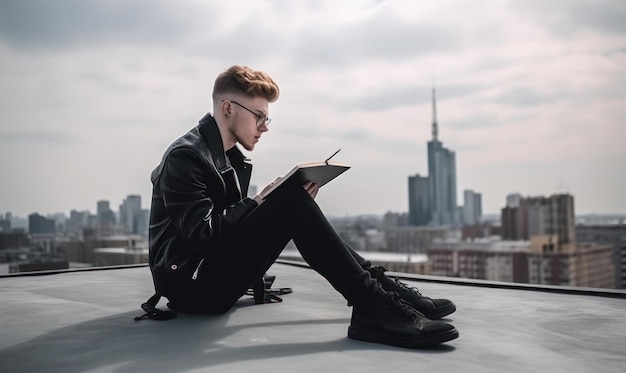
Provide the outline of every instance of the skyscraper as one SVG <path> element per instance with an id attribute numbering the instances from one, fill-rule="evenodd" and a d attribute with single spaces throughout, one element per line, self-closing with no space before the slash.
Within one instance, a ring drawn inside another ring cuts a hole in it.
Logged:
<path id="1" fill-rule="evenodd" d="M 435 88 L 432 92 L 433 117 L 432 128 L 432 139 L 427 143 L 428 149 L 428 169 L 429 175 L 426 177 L 417 175 L 408 177 L 409 194 L 409 224 L 416 226 L 427 225 L 460 225 L 462 220 L 462 210 L 457 206 L 456 171 L 455 153 L 444 147 L 438 138 L 438 130 Z M 478 195 L 478 202 L 474 201 L 473 207 L 477 202 L 480 206 L 480 195 Z"/>
<path id="2" fill-rule="evenodd" d="M 408 224 L 415 226 L 425 226 L 429 224 L 431 220 L 429 182 L 429 178 L 417 174 L 408 178 L 409 202 Z"/>
<path id="3" fill-rule="evenodd" d="M 128 195 L 123 202 L 119 207 L 119 224 L 125 226 L 129 233 L 139 233 L 139 227 L 138 220 L 141 214 L 141 195 Z"/>
<path id="4" fill-rule="evenodd" d="M 480 193 L 477 193 L 472 190 L 464 190 L 464 202 L 462 210 L 463 210 L 463 225 L 473 225 L 479 223 L 482 215 L 482 198 Z"/>
<path id="5" fill-rule="evenodd" d="M 99 225 L 108 224 L 115 224 L 115 217 L 113 212 L 110 208 L 110 203 L 106 200 L 97 201 L 97 217 Z"/>
<path id="6" fill-rule="evenodd" d="M 37 213 L 33 213 L 28 216 L 29 224 L 29 234 L 56 233 L 55 219 L 47 218 Z"/>
<path id="7" fill-rule="evenodd" d="M 559 244 L 571 244 L 575 243 L 575 226 L 574 199 L 572 195 L 566 194 L 559 194 L 548 197 L 535 197 L 529 198 L 524 201 L 528 208 L 528 236 L 547 234 L 556 235 L 558 239 Z"/>
<path id="8" fill-rule="evenodd" d="M 455 153 L 445 148 L 438 138 L 438 130 L 435 89 L 433 87 L 433 110 L 432 139 L 427 143 L 428 151 L 428 163 L 431 217 L 431 225 L 454 225 L 459 223 L 458 218 L 458 211 L 456 197 L 457 193 L 456 186 L 456 172 Z"/>

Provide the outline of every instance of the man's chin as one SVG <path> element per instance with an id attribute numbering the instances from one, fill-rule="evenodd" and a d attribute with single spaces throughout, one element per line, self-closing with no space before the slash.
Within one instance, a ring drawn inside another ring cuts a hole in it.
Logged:
<path id="1" fill-rule="evenodd" d="M 255 144 L 241 144 L 247 152 L 248 151 L 253 151 L 255 147 Z"/>

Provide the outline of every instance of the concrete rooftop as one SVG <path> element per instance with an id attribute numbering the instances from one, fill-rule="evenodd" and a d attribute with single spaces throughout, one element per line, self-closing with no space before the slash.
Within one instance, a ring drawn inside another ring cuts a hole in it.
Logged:
<path id="1" fill-rule="evenodd" d="M 343 372 L 624 372 L 626 368 L 626 299 L 620 298 L 514 289 L 503 286 L 498 288 L 416 281 L 408 282 L 428 296 L 452 298 L 459 309 L 447 319 L 461 332 L 458 339 L 430 350 L 411 350 L 350 340 L 346 336 L 351 313 L 344 300 L 313 270 L 285 264 L 275 264 L 269 273 L 277 275 L 274 287 L 292 287 L 295 293 L 284 296 L 284 303 L 254 305 L 251 297 L 244 297 L 230 313 L 219 316 L 182 315 L 170 321 L 144 320 L 136 323 L 133 318 L 142 314 L 139 305 L 153 293 L 148 267 L 62 273 L 54 275 L 0 278 L 0 372 Z"/>

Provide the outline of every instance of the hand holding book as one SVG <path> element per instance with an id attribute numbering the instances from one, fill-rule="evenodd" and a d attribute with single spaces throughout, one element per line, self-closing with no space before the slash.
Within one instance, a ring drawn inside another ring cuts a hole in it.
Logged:
<path id="1" fill-rule="evenodd" d="M 314 162 L 298 164 L 289 172 L 285 176 L 277 178 L 275 181 L 268 185 L 254 198 L 259 204 L 272 192 L 282 185 L 287 183 L 301 185 L 314 197 L 317 193 L 317 189 L 321 187 L 349 169 L 351 167 L 344 164 L 334 163 L 329 162 L 331 158 L 339 152 L 338 150 L 323 162 Z"/>
<path id="2" fill-rule="evenodd" d="M 314 200 L 319 190 L 319 185 L 313 182 L 309 181 L 303 185 L 303 188 L 307 191 Z"/>
<path id="3" fill-rule="evenodd" d="M 274 185 L 278 183 L 282 183 L 282 181 L 283 177 L 278 177 L 272 182 L 264 187 L 261 192 L 257 194 L 254 198 L 255 201 L 260 205 L 265 199 L 269 193 L 271 191 L 274 189 Z"/>

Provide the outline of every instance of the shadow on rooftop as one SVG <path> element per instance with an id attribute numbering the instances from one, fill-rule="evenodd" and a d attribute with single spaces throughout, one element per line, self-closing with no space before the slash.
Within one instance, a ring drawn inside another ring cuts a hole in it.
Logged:
<path id="1" fill-rule="evenodd" d="M 25 342 L 0 351 L 0 361 L 9 362 L 9 371 L 36 371 L 42 367 L 49 371 L 91 371 L 99 368 L 117 372 L 160 371 L 185 371 L 197 368 L 215 366 L 236 362 L 314 354 L 322 352 L 340 352 L 354 350 L 398 350 L 392 347 L 350 340 L 346 337 L 329 341 L 309 343 L 270 343 L 266 341 L 250 341 L 254 345 L 234 346 L 228 340 L 230 336 L 248 328 L 264 328 L 270 331 L 293 325 L 305 325 L 340 324 L 343 328 L 349 323 L 348 319 L 301 320 L 280 322 L 260 322 L 233 326 L 227 324 L 230 315 L 239 308 L 250 306 L 244 301 L 240 301 L 229 313 L 222 315 L 194 315 L 180 314 L 178 318 L 164 322 L 149 320 L 138 322 L 132 320 L 142 311 L 130 311 L 84 322 L 57 329 Z M 454 351 L 454 346 L 442 345 L 432 349 L 415 351 L 425 353 L 440 353 Z M 278 333 L 286 333 L 284 329 Z"/>

